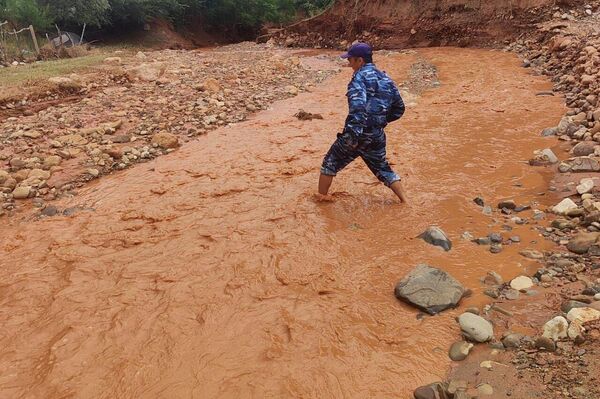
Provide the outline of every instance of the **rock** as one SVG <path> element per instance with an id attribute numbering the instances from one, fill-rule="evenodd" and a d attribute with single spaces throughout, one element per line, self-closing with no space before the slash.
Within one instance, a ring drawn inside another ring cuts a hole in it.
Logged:
<path id="1" fill-rule="evenodd" d="M 51 217 L 56 215 L 60 212 L 59 211 L 56 207 L 52 205 L 47 205 L 40 213 L 41 215 Z"/>
<path id="2" fill-rule="evenodd" d="M 502 200 L 504 201 L 500 201 L 497 205 L 498 209 L 502 209 L 504 208 L 512 210 L 514 210 L 516 207 L 517 206 L 514 200 Z"/>
<path id="3" fill-rule="evenodd" d="M 446 392 L 446 385 L 441 382 L 437 382 L 432 384 L 425 386 L 420 387 L 415 390 L 413 394 L 415 399 L 451 399 Z"/>
<path id="4" fill-rule="evenodd" d="M 479 245 L 490 245 L 491 243 L 491 241 L 489 237 L 481 237 L 474 240 L 472 241 Z"/>
<path id="5" fill-rule="evenodd" d="M 9 172 L 8 172 L 4 170 L 0 169 L 0 184 L 3 184 L 10 176 Z"/>
<path id="6" fill-rule="evenodd" d="M 533 166 L 541 166 L 549 164 L 553 164 L 559 162 L 558 158 L 551 149 L 545 149 L 539 150 L 534 152 L 534 158 L 529 161 L 529 164 Z"/>
<path id="7" fill-rule="evenodd" d="M 503 242 L 503 238 L 501 234 L 497 233 L 490 233 L 488 236 L 490 240 L 491 243 L 496 243 L 498 244 Z"/>
<path id="8" fill-rule="evenodd" d="M 487 342 L 493 338 L 493 327 L 490 322 L 489 322 L 480 316 L 469 313 L 464 313 L 459 316 L 458 321 L 464 335 L 469 339 L 478 342 Z"/>
<path id="9" fill-rule="evenodd" d="M 510 286 L 514 289 L 519 291 L 524 290 L 530 288 L 534 285 L 532 279 L 526 276 L 518 276 L 510 282 Z"/>
<path id="10" fill-rule="evenodd" d="M 572 322 L 578 322 L 581 324 L 591 321 L 600 320 L 600 311 L 592 308 L 586 307 L 581 308 L 574 308 L 569 311 L 567 315 L 567 319 Z"/>
<path id="11" fill-rule="evenodd" d="M 467 390 L 468 386 L 468 382 L 464 380 L 453 380 L 455 379 L 448 381 L 448 385 L 446 391 L 451 395 L 456 395 L 457 392 L 462 392 Z M 454 396 L 454 399 L 456 399 L 456 396 Z"/>
<path id="12" fill-rule="evenodd" d="M 427 230 L 418 236 L 428 243 L 432 245 L 442 247 L 445 251 L 449 251 L 452 247 L 452 243 L 444 232 L 444 231 L 439 228 L 434 226 L 429 226 Z"/>
<path id="13" fill-rule="evenodd" d="M 474 346 L 473 344 L 465 341 L 459 341 L 452 344 L 449 350 L 449 356 L 451 360 L 456 361 L 461 361 L 465 359 L 468 355 Z"/>
<path id="14" fill-rule="evenodd" d="M 490 285 L 502 285 L 504 282 L 503 278 L 496 272 L 494 271 L 490 271 L 492 272 L 488 272 L 484 280 L 484 283 Z"/>
<path id="15" fill-rule="evenodd" d="M 583 254 L 587 253 L 590 247 L 595 244 L 600 234 L 599 232 L 581 232 L 577 234 L 577 235 L 570 239 L 567 245 L 567 249 L 572 252 L 578 254 Z"/>
<path id="16" fill-rule="evenodd" d="M 56 155 L 52 155 L 45 158 L 43 164 L 44 168 L 48 169 L 54 166 L 59 166 L 62 161 L 61 157 Z"/>
<path id="17" fill-rule="evenodd" d="M 590 178 L 583 178 L 585 179 L 581 179 L 580 183 L 576 188 L 577 191 L 579 195 L 585 194 L 591 192 L 594 187 L 594 180 Z"/>
<path id="18" fill-rule="evenodd" d="M 542 259 L 545 257 L 544 256 L 541 252 L 527 249 L 528 250 L 523 250 L 519 252 L 519 254 L 527 258 L 531 259 L 535 259 L 537 260 Z"/>
<path id="19" fill-rule="evenodd" d="M 542 336 L 556 341 L 562 338 L 567 338 L 568 321 L 564 317 L 560 316 L 557 316 L 544 324 Z"/>
<path id="20" fill-rule="evenodd" d="M 492 243 L 492 244 L 489 249 L 492 254 L 497 254 L 501 252 L 503 248 L 501 244 L 496 243 Z"/>
<path id="21" fill-rule="evenodd" d="M 222 89 L 219 83 L 216 79 L 213 78 L 209 78 L 205 80 L 201 86 L 201 90 L 203 91 L 207 91 L 213 93 L 219 93 Z"/>
<path id="22" fill-rule="evenodd" d="M 141 59 L 143 60 L 147 58 L 146 54 L 141 51 L 138 51 L 136 55 L 136 58 Z"/>
<path id="23" fill-rule="evenodd" d="M 513 333 L 506 335 L 502 340 L 504 347 L 509 348 L 519 348 L 524 337 L 523 334 Z"/>
<path id="24" fill-rule="evenodd" d="M 520 295 L 519 291 L 513 288 L 510 288 L 504 292 L 504 297 L 509 300 L 514 300 L 518 299 Z"/>
<path id="25" fill-rule="evenodd" d="M 297 95 L 299 91 L 297 87 L 292 85 L 290 85 L 285 87 L 285 91 L 289 94 L 293 95 Z"/>
<path id="26" fill-rule="evenodd" d="M 25 199 L 29 197 L 31 193 L 31 187 L 27 186 L 19 186 L 14 189 L 12 193 L 14 199 Z"/>
<path id="27" fill-rule="evenodd" d="M 106 57 L 103 62 L 106 64 L 115 65 L 121 65 L 122 63 L 122 59 L 119 57 Z"/>
<path id="28" fill-rule="evenodd" d="M 593 154 L 595 150 L 596 143 L 592 141 L 582 141 L 575 145 L 572 150 L 574 156 L 587 156 Z"/>
<path id="29" fill-rule="evenodd" d="M 128 77 L 132 80 L 139 80 L 148 82 L 152 82 L 156 81 L 162 77 L 165 71 L 166 67 L 161 63 L 144 63 L 132 68 L 127 70 Z"/>
<path id="30" fill-rule="evenodd" d="M 600 293 L 598 293 L 594 295 L 594 299 L 597 301 L 600 301 Z"/>
<path id="31" fill-rule="evenodd" d="M 82 136 L 78 134 L 68 134 L 61 136 L 57 137 L 57 141 L 64 145 L 80 146 L 84 145 L 88 143 L 88 140 L 86 139 Z"/>
<path id="32" fill-rule="evenodd" d="M 436 314 L 444 310 L 457 305 L 465 294 L 466 290 L 461 284 L 445 271 L 424 264 L 420 264 L 396 285 L 395 290 L 395 296 L 399 299 L 407 302 L 430 314 Z"/>
<path id="33" fill-rule="evenodd" d="M 165 132 L 161 132 L 156 134 L 152 138 L 152 144 L 156 144 L 162 148 L 168 149 L 171 148 L 175 148 L 179 146 L 179 141 L 177 136 L 173 134 Z"/>
<path id="34" fill-rule="evenodd" d="M 536 338 L 534 345 L 537 349 L 542 349 L 550 352 L 554 352 L 556 349 L 556 345 L 554 341 L 550 338 L 542 336 Z"/>
<path id="35" fill-rule="evenodd" d="M 570 162 L 570 170 L 574 172 L 595 172 L 600 171 L 600 164 L 597 159 L 588 157 L 574 157 Z"/>
<path id="36" fill-rule="evenodd" d="M 569 198 L 565 198 L 558 204 L 553 207 L 552 210 L 554 213 L 562 215 L 566 214 L 569 211 L 578 208 L 577 204 L 576 204 Z"/>
<path id="37" fill-rule="evenodd" d="M 475 198 L 474 197 L 473 202 L 479 206 L 483 207 L 485 205 L 484 200 L 483 198 L 478 196 L 478 197 Z"/>
<path id="38" fill-rule="evenodd" d="M 561 311 L 564 313 L 569 313 L 571 309 L 577 308 L 581 308 L 588 307 L 588 304 L 586 303 L 581 302 L 572 300 L 566 300 L 561 306 Z"/>
<path id="39" fill-rule="evenodd" d="M 48 82 L 62 90 L 73 90 L 71 91 L 79 90 L 82 88 L 81 84 L 74 80 L 70 78 L 66 77 L 52 77 L 48 79 Z"/>
<path id="40" fill-rule="evenodd" d="M 555 127 L 551 128 L 547 128 L 542 131 L 541 135 L 544 137 L 553 136 L 557 135 L 558 129 Z"/>
<path id="41" fill-rule="evenodd" d="M 490 385 L 486 383 L 479 385 L 477 388 L 478 394 L 482 396 L 488 396 L 493 395 L 494 391 L 491 385 Z"/>

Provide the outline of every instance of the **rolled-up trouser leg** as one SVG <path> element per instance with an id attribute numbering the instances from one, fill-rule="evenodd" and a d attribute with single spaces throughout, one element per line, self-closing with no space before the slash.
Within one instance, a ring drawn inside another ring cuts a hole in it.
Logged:
<path id="1" fill-rule="evenodd" d="M 359 154 L 358 150 L 349 146 L 343 136 L 339 136 L 332 145 L 324 158 L 321 169 L 321 173 L 325 175 L 334 176 L 355 159 Z"/>
<path id="2" fill-rule="evenodd" d="M 386 158 L 386 138 L 384 133 L 375 137 L 374 137 L 370 144 L 360 151 L 360 155 L 373 174 L 388 187 L 393 183 L 401 180 L 400 176 L 395 173 L 391 168 Z"/>

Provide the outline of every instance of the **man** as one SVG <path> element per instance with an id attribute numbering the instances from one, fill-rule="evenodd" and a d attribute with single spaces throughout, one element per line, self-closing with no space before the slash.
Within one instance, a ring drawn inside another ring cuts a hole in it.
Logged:
<path id="1" fill-rule="evenodd" d="M 405 108 L 403 101 L 395 84 L 385 73 L 378 70 L 373 63 L 371 47 L 365 43 L 358 43 L 351 46 L 341 57 L 348 59 L 349 65 L 355 72 L 348 86 L 347 94 L 349 106 L 349 113 L 342 133 L 340 133 L 323 160 L 318 188 L 320 196 L 324 199 L 328 198 L 328 192 L 334 176 L 357 157 L 360 156 L 375 176 L 393 191 L 403 203 L 407 202 L 399 176 L 392 170 L 386 158 L 386 137 L 383 129 L 389 123 L 398 119 L 404 114 Z"/>

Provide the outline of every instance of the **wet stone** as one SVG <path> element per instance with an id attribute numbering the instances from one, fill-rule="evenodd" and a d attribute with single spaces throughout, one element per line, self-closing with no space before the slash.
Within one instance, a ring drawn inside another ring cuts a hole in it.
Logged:
<path id="1" fill-rule="evenodd" d="M 430 314 L 436 314 L 446 309 L 454 307 L 460 302 L 466 291 L 464 287 L 448 273 L 440 269 L 429 266 L 421 263 L 396 285 L 395 290 L 395 296 L 399 299 L 409 303 Z"/>
<path id="2" fill-rule="evenodd" d="M 50 217 L 55 216 L 60 212 L 57 207 L 56 207 L 52 205 L 47 205 L 40 213 L 41 215 Z"/>
<path id="3" fill-rule="evenodd" d="M 420 387 L 415 390 L 413 394 L 415 399 L 450 399 L 446 391 L 446 385 L 441 382 L 437 382 L 432 384 L 425 386 Z"/>
<path id="4" fill-rule="evenodd" d="M 456 361 L 461 361 L 465 359 L 468 355 L 474 346 L 473 344 L 465 341 L 459 341 L 452 344 L 449 350 L 449 356 L 451 360 Z"/>
<path id="5" fill-rule="evenodd" d="M 487 342 L 493 338 L 493 328 L 490 322 L 489 322 L 480 316 L 469 313 L 463 313 L 458 317 L 459 324 L 464 335 L 469 339 L 478 342 Z"/>
<path id="6" fill-rule="evenodd" d="M 452 247 L 452 243 L 443 230 L 438 227 L 434 226 L 429 226 L 427 230 L 418 236 L 428 243 L 432 245 L 442 247 L 445 251 L 449 251 Z"/>

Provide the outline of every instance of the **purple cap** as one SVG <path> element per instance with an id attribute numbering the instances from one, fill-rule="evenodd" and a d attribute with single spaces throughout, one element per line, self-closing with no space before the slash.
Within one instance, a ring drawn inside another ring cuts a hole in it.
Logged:
<path id="1" fill-rule="evenodd" d="M 360 43 L 353 44 L 348 50 L 348 51 L 340 56 L 341 58 L 360 57 L 364 58 L 371 56 L 373 52 L 371 46 L 366 43 L 358 42 Z"/>

